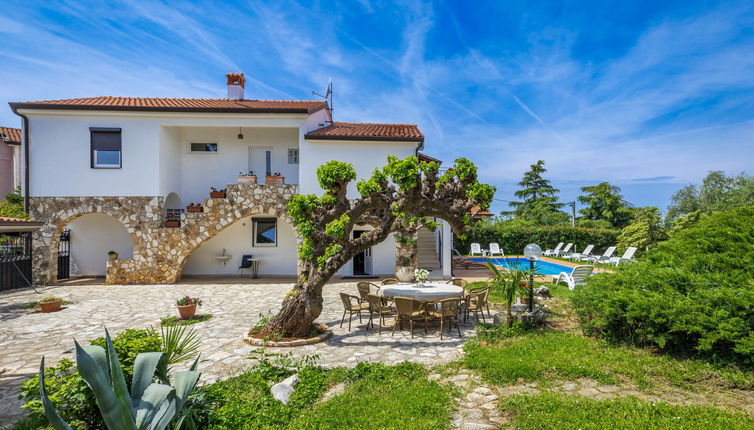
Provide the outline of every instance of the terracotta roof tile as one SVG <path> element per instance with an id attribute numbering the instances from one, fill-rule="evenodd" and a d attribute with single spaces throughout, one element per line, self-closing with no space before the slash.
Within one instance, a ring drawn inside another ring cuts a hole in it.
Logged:
<path id="1" fill-rule="evenodd" d="M 0 216 L 0 222 L 27 222 L 31 223 L 35 222 L 35 221 L 24 219 L 19 218 L 15 218 Z"/>
<path id="2" fill-rule="evenodd" d="M 364 123 L 340 122 L 334 122 L 330 125 L 310 132 L 305 135 L 305 139 L 344 140 L 372 140 L 395 141 L 406 141 L 423 142 L 424 136 L 415 124 Z"/>
<path id="3" fill-rule="evenodd" d="M 429 162 L 435 162 L 442 165 L 442 161 L 436 158 L 430 156 L 423 153 L 418 153 L 418 158 L 420 161 Z"/>
<path id="4" fill-rule="evenodd" d="M 495 215 L 491 212 L 487 210 L 483 210 L 478 206 L 474 206 L 469 211 L 472 216 L 493 216 Z"/>
<path id="5" fill-rule="evenodd" d="M 209 112 L 250 113 L 312 113 L 326 107 L 326 102 L 322 101 L 255 100 L 207 99 L 175 98 L 153 98 L 119 97 L 102 96 L 100 97 L 9 103 L 13 109 L 59 109 L 92 110 L 135 111 Z"/>
<path id="6" fill-rule="evenodd" d="M 21 129 L 0 126 L 0 140 L 10 144 L 21 144 Z"/>

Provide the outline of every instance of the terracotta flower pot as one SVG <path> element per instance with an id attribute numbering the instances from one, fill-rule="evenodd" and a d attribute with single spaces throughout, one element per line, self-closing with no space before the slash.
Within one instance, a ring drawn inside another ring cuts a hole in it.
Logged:
<path id="1" fill-rule="evenodd" d="M 194 213 L 203 212 L 203 207 L 201 206 L 187 206 L 186 208 L 187 212 Z"/>
<path id="2" fill-rule="evenodd" d="M 213 198 L 224 198 L 226 197 L 226 193 L 225 192 L 221 192 L 217 191 L 219 192 L 210 192 L 210 197 Z"/>
<path id="3" fill-rule="evenodd" d="M 266 176 L 265 179 L 265 183 L 268 184 L 284 184 L 285 178 L 284 176 Z"/>
<path id="4" fill-rule="evenodd" d="M 181 226 L 181 221 L 177 220 L 166 220 L 164 224 L 165 227 L 172 228 L 177 228 Z"/>
<path id="5" fill-rule="evenodd" d="M 61 308 L 61 301 L 57 300 L 59 301 L 41 302 L 39 304 L 42 313 L 47 313 L 56 312 L 60 310 Z"/>
<path id="6" fill-rule="evenodd" d="M 196 303 L 191 305 L 182 306 L 178 305 L 177 307 L 179 311 L 179 313 L 182 319 L 190 319 L 194 317 L 196 312 L 197 307 Z"/>
<path id="7" fill-rule="evenodd" d="M 251 184 L 257 184 L 257 176 L 238 176 L 237 179 L 237 183 L 242 184 L 242 183 Z"/>

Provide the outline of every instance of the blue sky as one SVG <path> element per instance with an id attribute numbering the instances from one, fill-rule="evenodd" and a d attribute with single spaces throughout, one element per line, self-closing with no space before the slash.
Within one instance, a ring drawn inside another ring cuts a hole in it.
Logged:
<path id="1" fill-rule="evenodd" d="M 665 207 L 671 194 L 685 184 L 699 182 L 708 170 L 754 173 L 754 4 L 750 2 L 669 1 L 597 2 L 519 2 L 406 2 L 347 0 L 307 2 L 277 1 L 164 3 L 157 1 L 0 1 L 0 102 L 96 96 L 224 97 L 224 73 L 242 71 L 250 78 L 246 98 L 275 99 L 311 99 L 311 90 L 322 91 L 331 77 L 335 85 L 335 120 L 418 123 L 426 136 L 426 152 L 447 161 L 463 155 L 479 164 L 482 180 L 498 186 L 497 200 L 510 200 L 523 171 L 538 159 L 545 159 L 553 185 L 561 189 L 562 201 L 573 200 L 581 187 L 606 180 L 621 187 L 631 204 Z M 7 109 L 0 109 L 0 125 L 17 125 L 21 122 Z M 505 209 L 506 203 L 496 200 L 494 211 Z"/>

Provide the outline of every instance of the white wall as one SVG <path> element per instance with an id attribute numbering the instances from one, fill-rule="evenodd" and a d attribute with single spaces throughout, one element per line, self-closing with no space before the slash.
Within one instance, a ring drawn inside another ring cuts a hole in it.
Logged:
<path id="1" fill-rule="evenodd" d="M 201 127 L 178 127 L 173 139 L 163 141 L 163 146 L 171 146 L 170 154 L 180 154 L 180 189 L 165 189 L 179 194 L 184 204 L 202 202 L 208 195 L 210 187 L 224 188 L 228 184 L 235 183 L 239 172 L 249 171 L 249 147 L 269 147 L 272 151 L 271 166 L 272 172 L 280 172 L 285 178 L 286 183 L 297 184 L 299 173 L 297 164 L 288 164 L 288 149 L 298 148 L 298 128 L 243 128 L 244 140 L 237 139 L 239 128 Z M 188 146 L 191 141 L 205 143 L 218 143 L 218 153 L 189 153 Z M 259 183 L 264 183 L 265 171 L 256 171 Z M 163 166 L 170 166 L 167 162 Z"/>
<path id="2" fill-rule="evenodd" d="M 259 269 L 260 276 L 267 275 L 296 275 L 296 236 L 292 226 L 278 218 L 277 247 L 254 247 L 252 239 L 252 225 L 251 218 L 243 218 L 228 227 L 198 248 L 189 258 L 184 268 L 183 274 L 198 274 L 233 275 L 237 273 L 237 269 L 240 264 L 242 255 L 251 254 L 256 258 L 262 259 Z M 233 258 L 224 265 L 215 260 L 215 256 L 222 255 L 223 249 Z M 262 219 L 270 216 L 260 215 Z"/>
<path id="3" fill-rule="evenodd" d="M 392 142 L 306 140 L 301 144 L 300 153 L 301 164 L 300 172 L 301 193 L 305 194 L 312 193 L 319 194 L 323 191 L 319 186 L 316 176 L 316 169 L 327 161 L 336 160 L 351 163 L 356 171 L 357 175 L 357 181 L 353 181 L 349 187 L 349 197 L 354 198 L 358 197 L 355 186 L 356 182 L 360 179 L 369 178 L 375 168 L 380 168 L 387 164 L 387 155 L 394 155 L 401 158 L 415 155 L 418 143 L 414 142 Z"/>
<path id="4" fill-rule="evenodd" d="M 76 219 L 66 227 L 71 230 L 71 256 L 78 269 L 78 274 L 92 276 L 105 276 L 106 262 L 108 258 L 107 253 L 111 250 L 118 252 L 121 259 L 133 258 L 133 247 L 131 237 L 123 225 L 116 219 L 106 214 L 85 214 Z"/>

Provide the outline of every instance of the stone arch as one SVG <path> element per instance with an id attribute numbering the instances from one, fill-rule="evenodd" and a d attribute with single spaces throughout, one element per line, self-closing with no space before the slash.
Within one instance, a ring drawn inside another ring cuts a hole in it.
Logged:
<path id="1" fill-rule="evenodd" d="M 163 215 L 166 216 L 169 209 L 173 209 L 180 210 L 183 206 L 182 201 L 179 195 L 175 192 L 171 192 L 166 195 L 165 200 L 164 207 L 164 211 Z"/>
<path id="2" fill-rule="evenodd" d="M 110 215 L 102 213 L 86 213 L 78 216 L 67 223 L 64 227 L 71 230 L 71 260 L 79 270 L 80 274 L 86 276 L 105 276 L 109 251 L 116 251 L 120 258 L 133 258 L 134 246 L 134 236 L 128 232 L 122 221 Z"/>

